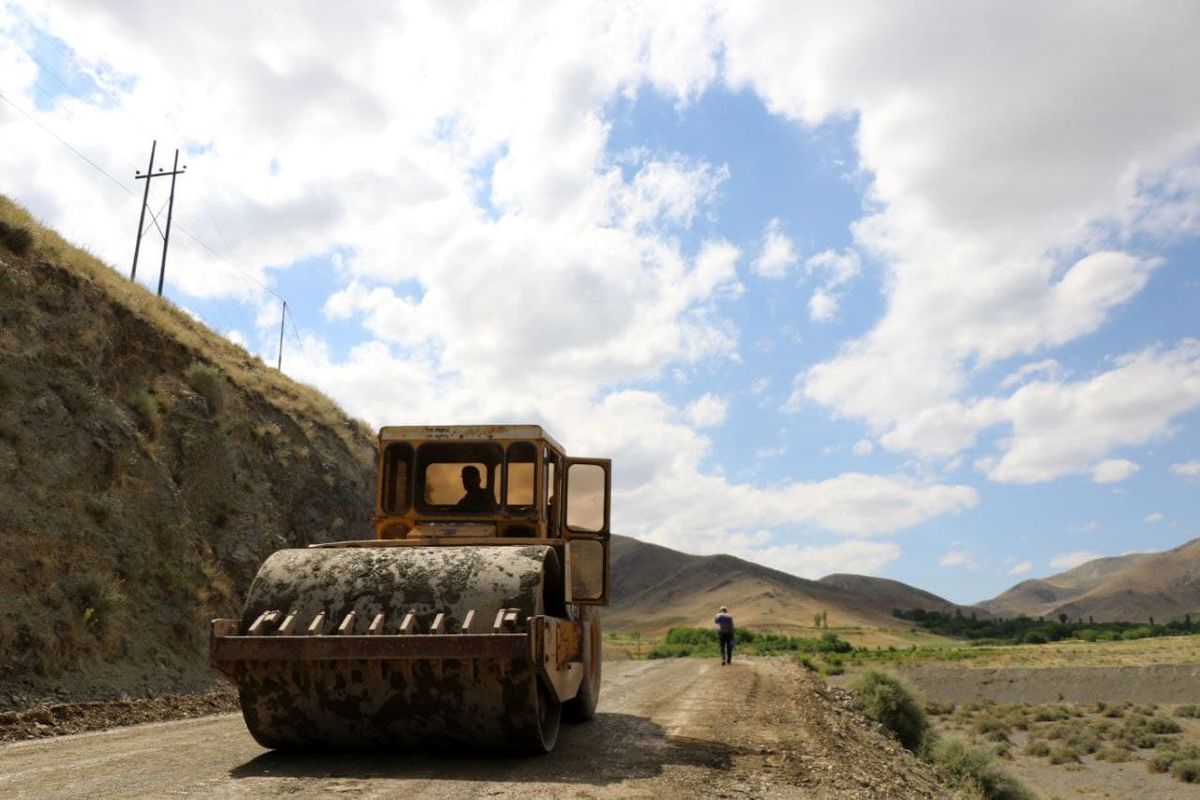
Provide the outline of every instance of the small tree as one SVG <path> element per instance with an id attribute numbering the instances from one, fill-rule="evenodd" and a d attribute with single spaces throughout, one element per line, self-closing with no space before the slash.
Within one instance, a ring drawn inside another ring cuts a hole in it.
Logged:
<path id="1" fill-rule="evenodd" d="M 1064 625 L 1068 623 L 1069 617 L 1066 613 L 1060 613 L 1058 617 L 1060 623 Z"/>
<path id="2" fill-rule="evenodd" d="M 813 615 L 813 624 L 815 628 L 820 628 L 822 616 L 821 612 L 818 612 Z"/>

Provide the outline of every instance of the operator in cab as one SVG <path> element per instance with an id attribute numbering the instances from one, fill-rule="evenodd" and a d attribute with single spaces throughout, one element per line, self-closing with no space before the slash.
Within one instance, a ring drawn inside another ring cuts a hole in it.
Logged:
<path id="1" fill-rule="evenodd" d="M 461 472 L 461 479 L 465 493 L 455 506 L 457 510 L 472 512 L 484 512 L 494 510 L 496 506 L 496 502 L 489 489 L 483 488 L 481 476 L 479 469 L 472 465 L 464 466 Z"/>

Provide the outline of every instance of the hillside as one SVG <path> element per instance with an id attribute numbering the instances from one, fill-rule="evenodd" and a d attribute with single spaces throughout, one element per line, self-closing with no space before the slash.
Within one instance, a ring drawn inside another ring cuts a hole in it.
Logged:
<path id="1" fill-rule="evenodd" d="M 1087 593 L 1115 575 L 1141 562 L 1146 558 L 1146 554 L 1130 554 L 1122 556 L 1095 559 L 1065 572 L 1042 579 L 1031 579 L 1020 582 L 996 597 L 976 605 L 1001 618 L 1023 615 L 1032 617 L 1056 615 L 1058 607 Z"/>
<path id="2" fill-rule="evenodd" d="M 1121 620 L 1142 621 L 1153 617 L 1160 622 L 1183 618 L 1186 613 L 1200 618 L 1200 538 L 1163 553 L 1144 554 L 1127 567 L 1088 591 L 1056 609 L 1056 613 L 1064 613 L 1071 617 L 1093 617 L 1099 620 Z"/>
<path id="3" fill-rule="evenodd" d="M 1066 572 L 1043 579 L 1024 581 L 998 596 L 979 605 L 996 615 L 1009 617 L 1018 615 L 1055 617 L 1063 613 L 1072 618 L 1091 618 L 1101 621 L 1142 621 L 1154 617 L 1159 623 L 1200 612 L 1200 538 L 1163 553 L 1141 553 L 1093 560 Z"/>
<path id="4" fill-rule="evenodd" d="M 960 608 L 964 613 L 974 612 L 981 620 L 992 615 L 976 607 L 958 605 L 930 592 L 890 579 L 852 574 L 832 574 L 819 579 L 819 582 L 845 590 L 881 609 L 900 609 L 905 610 L 918 609 L 951 613 Z"/>
<path id="5" fill-rule="evenodd" d="M 182 690 L 213 683 L 205 655 L 207 619 L 235 613 L 261 559 L 276 549 L 330 538 L 368 535 L 374 449 L 370 432 L 312 389 L 301 386 L 40 226 L 16 205 L 0 197 L 0 223 L 33 232 L 31 247 L 0 246 L 0 509 L 0 537 L 6 552 L 0 563 L 0 706 L 47 694 L 96 696 Z"/>
<path id="6" fill-rule="evenodd" d="M 831 576 L 820 581 L 809 580 L 726 555 L 695 556 L 625 537 L 613 536 L 613 604 L 604 614 L 606 629 L 658 634 L 675 625 L 709 625 L 719 606 L 728 605 L 738 624 L 757 629 L 812 634 L 813 615 L 825 611 L 830 627 L 859 626 L 903 631 L 910 626 L 890 614 L 894 607 L 913 607 L 907 600 L 918 596 L 930 607 L 954 609 L 953 603 L 898 582 L 851 576 Z"/>

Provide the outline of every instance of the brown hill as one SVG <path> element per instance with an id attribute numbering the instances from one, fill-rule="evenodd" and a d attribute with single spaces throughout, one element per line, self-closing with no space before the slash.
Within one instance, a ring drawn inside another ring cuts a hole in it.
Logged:
<path id="1" fill-rule="evenodd" d="M 898 582 L 857 576 L 831 576 L 820 581 L 808 580 L 727 555 L 695 556 L 627 537 L 613 536 L 613 603 L 604 616 L 607 629 L 659 634 L 676 625 L 708 626 L 720 605 L 728 605 L 739 625 L 787 633 L 813 633 L 813 615 L 826 612 L 829 627 L 853 626 L 900 631 L 910 627 L 890 613 L 896 607 L 912 608 L 907 599 L 919 597 L 924 608 L 955 608 L 949 601 Z"/>
<path id="2" fill-rule="evenodd" d="M 1143 561 L 1148 554 L 1130 554 L 1122 556 L 1095 559 L 1072 569 L 1043 579 L 1031 579 L 1020 582 L 996 597 L 976 605 L 999 617 L 1015 617 L 1021 615 L 1033 617 L 1057 615 L 1059 607 L 1091 591 L 1115 575 Z"/>
<path id="3" fill-rule="evenodd" d="M 0 197 L 0 415 L 0 538 L 5 550 L 0 570 L 0 704 L 18 704 L 51 691 L 68 695 L 141 694 L 200 687 L 213 681 L 205 659 L 206 620 L 235 613 L 261 559 L 274 550 L 338 536 L 370 535 L 373 448 L 372 435 L 317 392 L 292 381 L 34 222 L 22 209 Z"/>
<path id="4" fill-rule="evenodd" d="M 1066 572 L 1043 579 L 1023 581 L 1000 595 L 979 605 L 998 616 L 1010 617 L 1018 615 L 1054 617 L 1065 614 L 1071 618 L 1091 618 L 1101 621 L 1143 621 L 1152 617 L 1161 622 L 1200 612 L 1200 538 L 1163 553 L 1139 553 L 1093 560 Z"/>
<path id="5" fill-rule="evenodd" d="M 1159 622 L 1183 618 L 1186 613 L 1200 617 L 1200 539 L 1196 539 L 1163 553 L 1141 554 L 1125 569 L 1056 609 L 1055 614 L 1066 614 L 1071 618 L 1090 617 L 1104 621 L 1143 621 L 1152 617 Z"/>
<path id="6" fill-rule="evenodd" d="M 878 608 L 887 610 L 896 609 L 908 610 L 919 609 L 949 613 L 960 610 L 965 614 L 974 613 L 980 618 L 987 618 L 992 615 L 980 608 L 955 604 L 933 593 L 890 579 L 852 574 L 833 574 L 821 578 L 818 582 L 846 590 L 867 601 Z"/>

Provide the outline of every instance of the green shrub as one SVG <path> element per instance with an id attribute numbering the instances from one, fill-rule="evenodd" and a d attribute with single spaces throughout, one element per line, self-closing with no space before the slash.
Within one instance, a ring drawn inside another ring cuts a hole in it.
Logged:
<path id="1" fill-rule="evenodd" d="M 159 419 L 158 415 L 159 405 L 155 395 L 148 391 L 140 389 L 132 391 L 126 398 L 127 403 L 134 412 L 137 425 L 145 433 L 152 436 L 157 435 L 159 428 Z"/>
<path id="2" fill-rule="evenodd" d="M 951 702 L 941 703 L 930 701 L 925 704 L 924 709 L 927 715 L 934 716 L 943 716 L 951 714 L 955 711 L 955 703 Z"/>
<path id="3" fill-rule="evenodd" d="M 1194 718 L 1200 717 L 1200 705 L 1193 705 L 1189 704 L 1180 706 L 1175 710 L 1174 714 L 1179 717 Z"/>
<path id="4" fill-rule="evenodd" d="M 710 644 L 715 646 L 718 640 L 716 631 L 712 629 L 707 629 L 692 627 L 674 627 L 669 629 L 662 643 L 673 645 L 695 645 L 702 646 Z M 739 638 L 745 641 L 745 631 L 739 631 Z"/>
<path id="5" fill-rule="evenodd" d="M 951 784 L 979 795 L 987 800 L 1034 800 L 1035 795 L 1018 781 L 994 764 L 991 757 L 986 752 L 970 748 L 957 739 L 947 738 L 935 743 L 931 750 L 931 759 L 940 774 Z"/>
<path id="6" fill-rule="evenodd" d="M 1147 728 L 1151 733 L 1160 734 L 1169 734 L 1180 733 L 1182 729 L 1181 725 L 1173 719 L 1169 717 L 1160 715 L 1156 715 L 1149 720 Z"/>
<path id="7" fill-rule="evenodd" d="M 1113 763 L 1120 763 L 1129 761 L 1132 757 L 1131 752 L 1121 747 L 1113 746 L 1107 746 L 1097 750 L 1093 756 L 1098 760 Z"/>
<path id="8" fill-rule="evenodd" d="M 187 381 L 194 391 L 205 399 L 213 413 L 219 413 L 223 410 L 227 395 L 227 390 L 223 373 L 216 367 L 207 363 L 195 361 L 186 369 L 184 374 Z"/>
<path id="9" fill-rule="evenodd" d="M 29 229 L 0 220 L 0 241 L 12 252 L 17 255 L 24 255 L 33 244 L 34 240 L 33 234 Z"/>
<path id="10" fill-rule="evenodd" d="M 1071 716 L 1065 708 L 1055 705 L 1046 705 L 1038 708 L 1034 711 L 1033 722 L 1046 722 L 1066 720 Z"/>
<path id="11" fill-rule="evenodd" d="M 1200 781 L 1200 760 L 1194 759 L 1188 759 L 1175 762 L 1171 769 L 1171 775 L 1182 782 L 1189 783 L 1195 783 Z"/>
<path id="12" fill-rule="evenodd" d="M 1082 753 L 1078 748 L 1065 744 L 1059 744 L 1050 748 L 1049 758 L 1050 764 L 1056 764 L 1075 763 L 1079 762 Z"/>
<path id="13" fill-rule="evenodd" d="M 1042 739 L 1030 739 L 1024 747 L 1023 752 L 1027 755 L 1038 757 L 1045 757 L 1050 755 L 1050 747 L 1048 742 Z"/>
<path id="14" fill-rule="evenodd" d="M 903 746 L 914 752 L 920 748 L 928 731 L 929 724 L 921 707 L 911 690 L 897 678 L 882 672 L 872 670 L 863 673 L 854 680 L 850 687 L 856 694 L 856 706 L 868 717 L 878 722 L 901 742 Z"/>
<path id="15" fill-rule="evenodd" d="M 1168 750 L 1164 751 L 1158 751 L 1151 755 L 1147 760 L 1147 769 L 1152 772 L 1159 773 L 1165 773 L 1169 771 L 1178 757 L 1178 754 L 1173 751 Z"/>
<path id="16" fill-rule="evenodd" d="M 76 609 L 85 628 L 103 632 L 107 627 L 113 614 L 127 600 L 120 589 L 119 581 L 112 577 L 89 571 L 68 577 L 64 583 L 64 592 Z"/>

